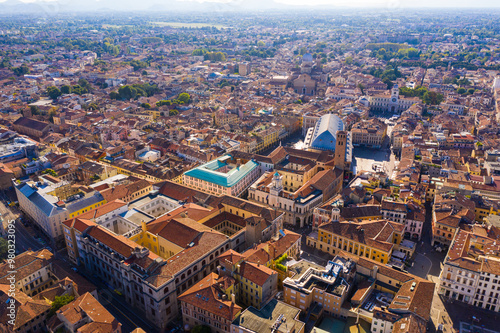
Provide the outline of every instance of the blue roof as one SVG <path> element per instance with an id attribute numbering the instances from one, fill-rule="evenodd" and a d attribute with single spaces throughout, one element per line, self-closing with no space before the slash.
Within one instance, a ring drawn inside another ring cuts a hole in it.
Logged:
<path id="1" fill-rule="evenodd" d="M 47 216 L 56 215 L 52 213 L 54 213 L 54 209 L 56 209 L 56 211 L 58 207 L 55 207 L 54 204 L 56 202 L 50 202 L 46 196 L 41 195 L 37 192 L 36 192 L 31 196 L 29 197 L 30 201 L 36 206 Z"/>
<path id="2" fill-rule="evenodd" d="M 332 114 L 328 114 L 321 117 L 316 124 L 312 137 L 311 143 L 311 147 L 314 148 L 324 150 L 335 150 L 336 142 L 336 137 L 337 131 L 341 131 L 344 130 L 344 125 L 341 119 L 336 115 Z"/>
<path id="3" fill-rule="evenodd" d="M 231 187 L 235 185 L 248 174 L 258 167 L 258 163 L 252 160 L 249 161 L 241 166 L 233 168 L 226 173 L 217 171 L 219 169 L 227 165 L 226 160 L 230 159 L 230 155 L 226 155 L 195 168 L 190 170 L 185 173 L 185 175 L 226 187 Z"/>
<path id="4" fill-rule="evenodd" d="M 90 206 L 95 204 L 104 200 L 103 196 L 99 193 L 98 192 L 93 195 L 89 197 L 79 199 L 73 202 L 67 203 L 67 208 L 70 213 L 72 213 Z"/>
<path id="5" fill-rule="evenodd" d="M 311 62 L 313 61 L 313 56 L 309 53 L 305 53 L 303 56 L 302 61 Z"/>

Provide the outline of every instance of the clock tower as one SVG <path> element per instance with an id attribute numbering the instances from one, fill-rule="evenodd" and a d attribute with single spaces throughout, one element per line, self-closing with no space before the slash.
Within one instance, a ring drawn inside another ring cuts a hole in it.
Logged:
<path id="1" fill-rule="evenodd" d="M 399 111 L 399 88 L 397 84 L 395 84 L 392 89 L 391 96 L 389 103 L 389 110 L 393 113 L 395 113 Z"/>

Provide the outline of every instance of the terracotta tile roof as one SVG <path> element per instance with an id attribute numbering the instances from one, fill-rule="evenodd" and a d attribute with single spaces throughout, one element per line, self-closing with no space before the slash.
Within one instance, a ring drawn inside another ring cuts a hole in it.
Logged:
<path id="1" fill-rule="evenodd" d="M 232 277 L 220 277 L 215 273 L 212 272 L 197 283 L 177 298 L 180 302 L 184 302 L 215 315 L 230 321 L 233 321 L 242 308 L 236 304 L 232 303 L 230 298 L 224 293 L 230 285 L 234 285 L 235 281 Z"/>
<path id="2" fill-rule="evenodd" d="M 382 215 L 380 211 L 380 206 L 378 205 L 364 205 L 360 206 L 350 207 L 345 207 L 341 209 L 341 217 L 345 219 L 346 220 L 352 220 L 365 217 L 372 216 L 378 216 L 382 217 Z"/>
<path id="3" fill-rule="evenodd" d="M 244 261 L 240 265 L 240 269 L 239 274 L 243 277 L 258 285 L 259 286 L 263 286 L 269 278 L 273 275 L 277 275 L 277 272 L 263 265 L 256 264 L 249 262 Z"/>
<path id="4" fill-rule="evenodd" d="M 319 226 L 319 229 L 337 235 L 350 239 L 359 243 L 368 245 L 368 246 L 383 250 L 387 252 L 391 250 L 394 245 L 390 236 L 394 233 L 402 233 L 404 229 L 404 225 L 386 220 L 376 220 L 374 221 L 350 222 L 327 222 Z"/>
<path id="5" fill-rule="evenodd" d="M 232 265 L 234 265 L 244 259 L 244 256 L 237 252 L 231 249 L 219 255 L 218 260 L 220 262 L 227 262 L 231 264 Z"/>
<path id="6" fill-rule="evenodd" d="M 407 315 L 415 314 L 427 321 L 430 319 L 430 314 L 434 293 L 435 283 L 421 278 L 405 272 L 399 271 L 369 259 L 358 257 L 346 252 L 340 252 L 338 256 L 351 259 L 357 264 L 359 272 L 360 267 L 366 268 L 370 271 L 377 269 L 377 275 L 381 275 L 392 280 L 394 284 L 400 283 L 401 284 L 388 309 L 393 310 L 404 316 Z M 400 319 L 397 314 L 376 310 L 373 317 L 375 317 L 382 313 L 385 313 L 395 317 L 392 321 L 394 322 Z"/>
<path id="7" fill-rule="evenodd" d="M 201 201 L 207 201 L 211 196 L 203 192 L 192 189 L 180 184 L 169 181 L 165 181 L 159 190 L 159 193 L 171 198 L 182 201 L 189 202 L 197 203 Z"/>
<path id="8" fill-rule="evenodd" d="M 411 314 L 404 317 L 397 321 L 394 325 L 392 333 L 408 333 L 425 332 L 427 329 L 427 321 L 416 315 Z"/>
<path id="9" fill-rule="evenodd" d="M 246 261 L 253 263 L 265 265 L 270 261 L 273 259 L 267 251 L 262 247 L 258 247 L 256 248 L 252 248 L 248 250 L 243 253 L 242 254 Z M 259 245 L 263 245 L 265 244 L 261 244 Z"/>
<path id="10" fill-rule="evenodd" d="M 456 210 L 452 209 L 446 209 L 442 210 L 434 211 L 435 218 L 432 222 L 445 225 L 449 227 L 455 228 L 459 227 L 460 223 L 463 219 L 471 221 L 474 221 L 475 216 L 473 212 L 467 209 L 463 209 L 457 212 Z"/>
<path id="11" fill-rule="evenodd" d="M 140 179 L 130 184 L 126 185 L 121 184 L 114 187 L 105 189 L 100 192 L 106 201 L 110 202 L 119 199 L 123 199 L 134 194 L 139 191 L 144 190 L 152 185 L 146 180 Z"/>
<path id="12" fill-rule="evenodd" d="M 136 248 L 142 248 L 138 244 L 127 238 L 121 235 L 117 235 L 113 233 L 107 229 L 98 225 L 96 225 L 89 228 L 85 233 L 90 236 L 119 254 L 126 258 L 130 258 L 127 261 L 129 264 L 133 262 L 141 266 L 144 265 L 145 267 L 149 266 L 150 262 L 160 257 L 149 250 L 148 256 L 146 256 L 143 260 L 131 259 L 132 251 Z"/>
<path id="13" fill-rule="evenodd" d="M 263 218 L 267 221 L 271 221 L 275 219 L 282 214 L 275 211 L 264 206 L 254 203 L 235 197 L 225 195 L 220 197 L 212 197 L 205 203 L 211 207 L 217 207 L 218 205 L 229 206 L 244 210 L 252 214 L 259 216 Z"/>
<path id="14" fill-rule="evenodd" d="M 277 241 L 268 241 L 269 246 L 268 250 L 273 260 L 278 258 L 288 251 L 295 243 L 299 242 L 299 249 L 300 247 L 301 235 L 292 231 L 284 229 L 285 236 L 280 237 Z"/>
<path id="15" fill-rule="evenodd" d="M 127 205 L 128 204 L 119 199 L 116 199 L 109 202 L 86 213 L 79 215 L 79 218 L 83 219 L 87 219 L 91 220 L 97 218 L 113 211 Z"/>
<path id="16" fill-rule="evenodd" d="M 353 296 L 351 297 L 351 301 L 360 302 L 361 302 L 365 299 L 364 298 L 368 296 L 367 291 L 371 290 L 371 287 L 373 283 L 373 281 L 367 280 L 362 281 L 357 287 L 357 289 Z"/>
<path id="17" fill-rule="evenodd" d="M 16 271 L 16 279 L 19 281 L 35 273 L 45 267 L 51 264 L 53 259 L 53 255 L 49 250 L 44 249 L 37 251 L 27 251 L 20 254 L 15 257 Z M 6 279 L 11 275 L 6 272 L 11 271 L 8 264 L 9 263 L 5 262 L 0 265 L 0 284 L 7 284 L 11 283 Z"/>
<path id="18" fill-rule="evenodd" d="M 112 333 L 116 332 L 116 327 L 117 326 L 112 323 L 102 323 L 92 322 L 84 325 L 79 328 L 78 328 L 77 332 L 80 333 Z"/>
<path id="19" fill-rule="evenodd" d="M 402 202 L 396 201 L 392 201 L 385 199 L 383 199 L 381 205 L 381 210 L 386 210 L 402 212 L 407 212 L 406 204 Z"/>
<path id="20" fill-rule="evenodd" d="M 160 267 L 161 275 L 174 276 L 187 267 L 198 261 L 202 258 L 216 249 L 222 247 L 228 239 L 228 237 L 218 232 L 212 230 L 199 234 L 193 241 L 193 246 L 188 247 L 174 256 L 168 259 L 167 264 Z M 148 283 L 150 280 L 148 277 Z"/>
<path id="21" fill-rule="evenodd" d="M 500 253 L 500 242 L 498 242 L 496 238 L 492 238 L 484 235 L 484 232 L 488 230 L 482 226 L 476 225 L 468 231 L 460 229 L 456 235 L 450 248 L 445 263 L 473 271 L 480 272 L 488 272 L 496 275 L 500 275 L 500 262 L 497 254 Z M 485 260 L 476 259 L 480 256 L 485 257 Z M 482 246 L 479 248 L 473 246 L 478 243 Z M 490 232 L 491 236 L 495 237 L 495 232 Z"/>
<path id="22" fill-rule="evenodd" d="M 155 222 L 159 222 L 167 220 L 170 218 L 179 217 L 183 215 L 197 221 L 212 213 L 212 210 L 198 205 L 193 203 L 188 203 L 181 206 L 158 218 Z"/>
<path id="23" fill-rule="evenodd" d="M 244 218 L 228 212 L 223 212 L 215 216 L 204 222 L 203 224 L 211 228 L 213 228 L 219 224 L 225 221 L 228 221 L 233 223 L 243 228 L 246 227 L 246 222 Z"/>
<path id="24" fill-rule="evenodd" d="M 103 324 L 107 327 L 110 324 L 111 331 L 106 330 L 101 332 L 112 332 L 117 329 L 122 325 L 96 300 L 90 293 L 86 293 L 64 306 L 57 311 L 58 315 L 64 316 L 69 323 L 74 324 L 84 319 L 98 324 Z M 85 333 L 89 331 L 84 328 Z"/>
<path id="25" fill-rule="evenodd" d="M 430 320 L 430 314 L 434 292 L 435 283 L 424 280 L 411 280 L 413 281 L 408 281 L 401 286 L 389 307 L 389 309 L 402 311 L 403 310 L 414 313 L 418 315 L 426 320 Z M 413 285 L 415 289 L 411 290 Z"/>
<path id="26" fill-rule="evenodd" d="M 210 231 L 211 229 L 189 218 L 175 218 L 160 224 L 156 224 L 150 231 L 150 232 L 159 236 L 185 249 L 198 235 L 204 231 Z"/>
<path id="27" fill-rule="evenodd" d="M 69 228 L 72 228 L 81 233 L 82 233 L 88 228 L 97 224 L 93 222 L 93 221 L 85 219 L 78 217 L 79 218 L 75 218 L 67 220 L 63 222 L 62 223 Z"/>
<path id="28" fill-rule="evenodd" d="M 20 291 L 16 291 L 14 296 L 16 313 L 15 323 L 14 327 L 9 325 L 9 328 L 13 328 L 15 330 L 22 330 L 24 325 L 30 322 L 33 318 L 46 315 L 50 309 L 50 305 L 45 301 L 39 300 L 35 300 Z M 0 284 L 0 324 L 0 330 L 2 329 L 2 325 L 12 319 L 6 315 L 11 312 L 7 309 L 7 303 L 10 299 L 9 284 Z"/>

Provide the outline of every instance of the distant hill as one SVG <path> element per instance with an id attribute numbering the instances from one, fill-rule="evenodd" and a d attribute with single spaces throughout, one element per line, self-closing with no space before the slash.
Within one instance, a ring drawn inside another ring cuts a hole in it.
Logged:
<path id="1" fill-rule="evenodd" d="M 0 2 L 0 13 L 6 14 L 23 13 L 39 13 L 40 15 L 55 14 L 59 12 L 84 11 L 120 11 L 124 12 L 137 11 L 194 11 L 207 13 L 221 11 L 256 11 L 279 10 L 289 9 L 289 6 L 270 0 L 235 0 L 227 2 L 218 2 L 212 1 L 199 2 L 195 1 L 159 0 L 78 0 L 38 1 L 30 3 L 25 3 L 18 0 L 8 0 L 4 2 Z"/>

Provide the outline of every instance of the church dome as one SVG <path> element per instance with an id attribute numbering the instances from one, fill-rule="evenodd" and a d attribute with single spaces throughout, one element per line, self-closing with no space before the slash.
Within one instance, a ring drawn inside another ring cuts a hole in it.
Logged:
<path id="1" fill-rule="evenodd" d="M 307 53 L 303 55 L 302 62 L 312 62 L 313 60 L 313 56 L 309 53 Z"/>

